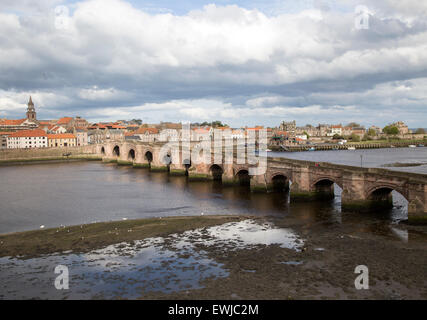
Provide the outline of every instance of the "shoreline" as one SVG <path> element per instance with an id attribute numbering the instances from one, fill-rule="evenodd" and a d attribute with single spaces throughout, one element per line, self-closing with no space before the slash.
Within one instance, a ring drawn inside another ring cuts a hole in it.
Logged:
<path id="1" fill-rule="evenodd" d="M 68 157 L 62 156 L 45 157 L 29 158 L 23 158 L 1 159 L 0 162 L 0 167 L 3 166 L 23 165 L 30 164 L 40 164 L 47 163 L 45 164 L 54 163 L 68 162 L 89 161 L 102 161 L 102 157 L 95 155 L 72 155 Z"/>
<path id="2" fill-rule="evenodd" d="M 3 234 L 0 234 L 0 257 L 9 257 L 30 258 L 45 254 L 51 254 L 61 252 L 71 251 L 77 253 L 87 252 L 110 245 L 122 242 L 131 242 L 137 240 L 141 240 L 152 237 L 160 237 L 169 235 L 175 233 L 181 233 L 188 230 L 213 226 L 231 222 L 241 221 L 247 219 L 260 219 L 252 216 L 224 215 L 212 215 L 210 216 L 164 217 L 158 218 L 146 218 L 134 220 L 126 220 L 106 222 L 100 222 L 88 224 L 27 231 Z"/>

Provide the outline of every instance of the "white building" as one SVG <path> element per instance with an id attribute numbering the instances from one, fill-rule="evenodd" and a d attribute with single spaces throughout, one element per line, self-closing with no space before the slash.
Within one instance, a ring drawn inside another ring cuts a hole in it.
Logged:
<path id="1" fill-rule="evenodd" d="M 48 147 L 48 140 L 47 135 L 45 131 L 41 129 L 34 130 L 24 130 L 16 132 L 8 136 L 7 141 L 7 149 L 17 149 L 38 148 L 43 148 Z"/>

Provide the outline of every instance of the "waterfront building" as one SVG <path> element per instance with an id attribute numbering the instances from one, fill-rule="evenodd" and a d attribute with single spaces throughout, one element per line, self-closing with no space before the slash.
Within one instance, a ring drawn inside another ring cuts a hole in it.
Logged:
<path id="1" fill-rule="evenodd" d="M 36 129 L 32 130 L 23 130 L 15 132 L 11 134 L 7 137 L 7 149 L 16 149 L 39 148 L 43 148 L 48 146 L 47 134 L 44 130 L 40 129 Z"/>
<path id="2" fill-rule="evenodd" d="M 14 132 L 0 132 L 0 149 L 6 149 L 7 147 L 7 138 Z"/>
<path id="3" fill-rule="evenodd" d="M 74 134 L 76 137 L 76 145 L 79 146 L 84 146 L 88 145 L 88 131 L 85 129 L 78 129 L 74 128 Z"/>
<path id="4" fill-rule="evenodd" d="M 408 127 L 404 122 L 400 121 L 397 122 L 390 125 L 398 128 L 399 132 L 399 134 L 403 135 L 406 134 L 410 133 L 410 131 Z"/>
<path id="5" fill-rule="evenodd" d="M 283 121 L 280 126 L 280 131 L 284 131 L 288 132 L 289 135 L 293 137 L 296 135 L 296 129 L 297 131 L 296 122 L 294 119 L 294 121 L 288 122 Z"/>
<path id="6" fill-rule="evenodd" d="M 76 146 L 76 136 L 73 134 L 69 133 L 65 133 L 63 134 L 49 134 L 47 135 L 48 139 L 48 146 L 51 147 L 71 147 Z"/>

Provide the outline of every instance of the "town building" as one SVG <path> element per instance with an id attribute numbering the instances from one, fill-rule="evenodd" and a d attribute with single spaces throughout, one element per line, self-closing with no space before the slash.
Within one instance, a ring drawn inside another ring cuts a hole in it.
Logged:
<path id="1" fill-rule="evenodd" d="M 398 128 L 399 132 L 399 134 L 403 134 L 402 135 L 410 133 L 410 131 L 408 127 L 404 122 L 400 121 L 397 122 L 392 124 L 391 126 L 394 126 Z"/>
<path id="2" fill-rule="evenodd" d="M 27 117 L 24 119 L 10 120 L 12 119 L 0 119 L 0 131 L 15 132 L 13 131 L 26 130 L 35 129 L 38 127 L 38 123 L 35 108 L 30 95 L 26 115 Z"/>
<path id="3" fill-rule="evenodd" d="M 23 130 L 15 132 L 11 134 L 7 137 L 7 149 L 18 149 L 37 148 L 41 148 L 48 147 L 48 142 L 47 135 L 45 131 L 40 129 L 36 129 L 32 130 Z"/>
<path id="4" fill-rule="evenodd" d="M 71 147 L 76 146 L 76 136 L 73 134 L 69 133 L 65 133 L 63 134 L 49 134 L 47 135 L 48 141 L 48 146 L 51 147 Z"/>
<path id="5" fill-rule="evenodd" d="M 283 121 L 280 126 L 280 131 L 286 131 L 289 135 L 294 137 L 296 134 L 297 127 L 296 126 L 296 121 L 294 120 L 295 121 L 287 122 Z"/>
<path id="6" fill-rule="evenodd" d="M 84 146 L 88 145 L 88 131 L 84 129 L 76 129 L 75 127 L 74 132 L 75 137 L 76 135 L 76 145 L 79 146 Z"/>
<path id="7" fill-rule="evenodd" d="M 0 149 L 7 149 L 7 138 L 14 132 L 0 132 Z"/>

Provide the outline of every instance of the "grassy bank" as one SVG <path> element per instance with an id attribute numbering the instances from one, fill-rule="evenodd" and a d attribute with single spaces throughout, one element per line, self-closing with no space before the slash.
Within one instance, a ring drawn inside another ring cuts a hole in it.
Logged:
<path id="1" fill-rule="evenodd" d="M 67 227 L 31 231 L 0 235 L 0 257 L 9 256 L 23 256 L 26 258 L 37 256 L 41 254 L 47 254 L 66 251 L 81 252 L 85 252 L 117 243 L 128 241 L 140 240 L 151 237 L 165 236 L 174 233 L 180 233 L 189 230 L 221 224 L 234 221 L 238 221 L 248 218 L 240 216 L 199 216 L 195 217 L 178 217 L 154 218 L 135 220 L 111 222 L 105 222 Z"/>

